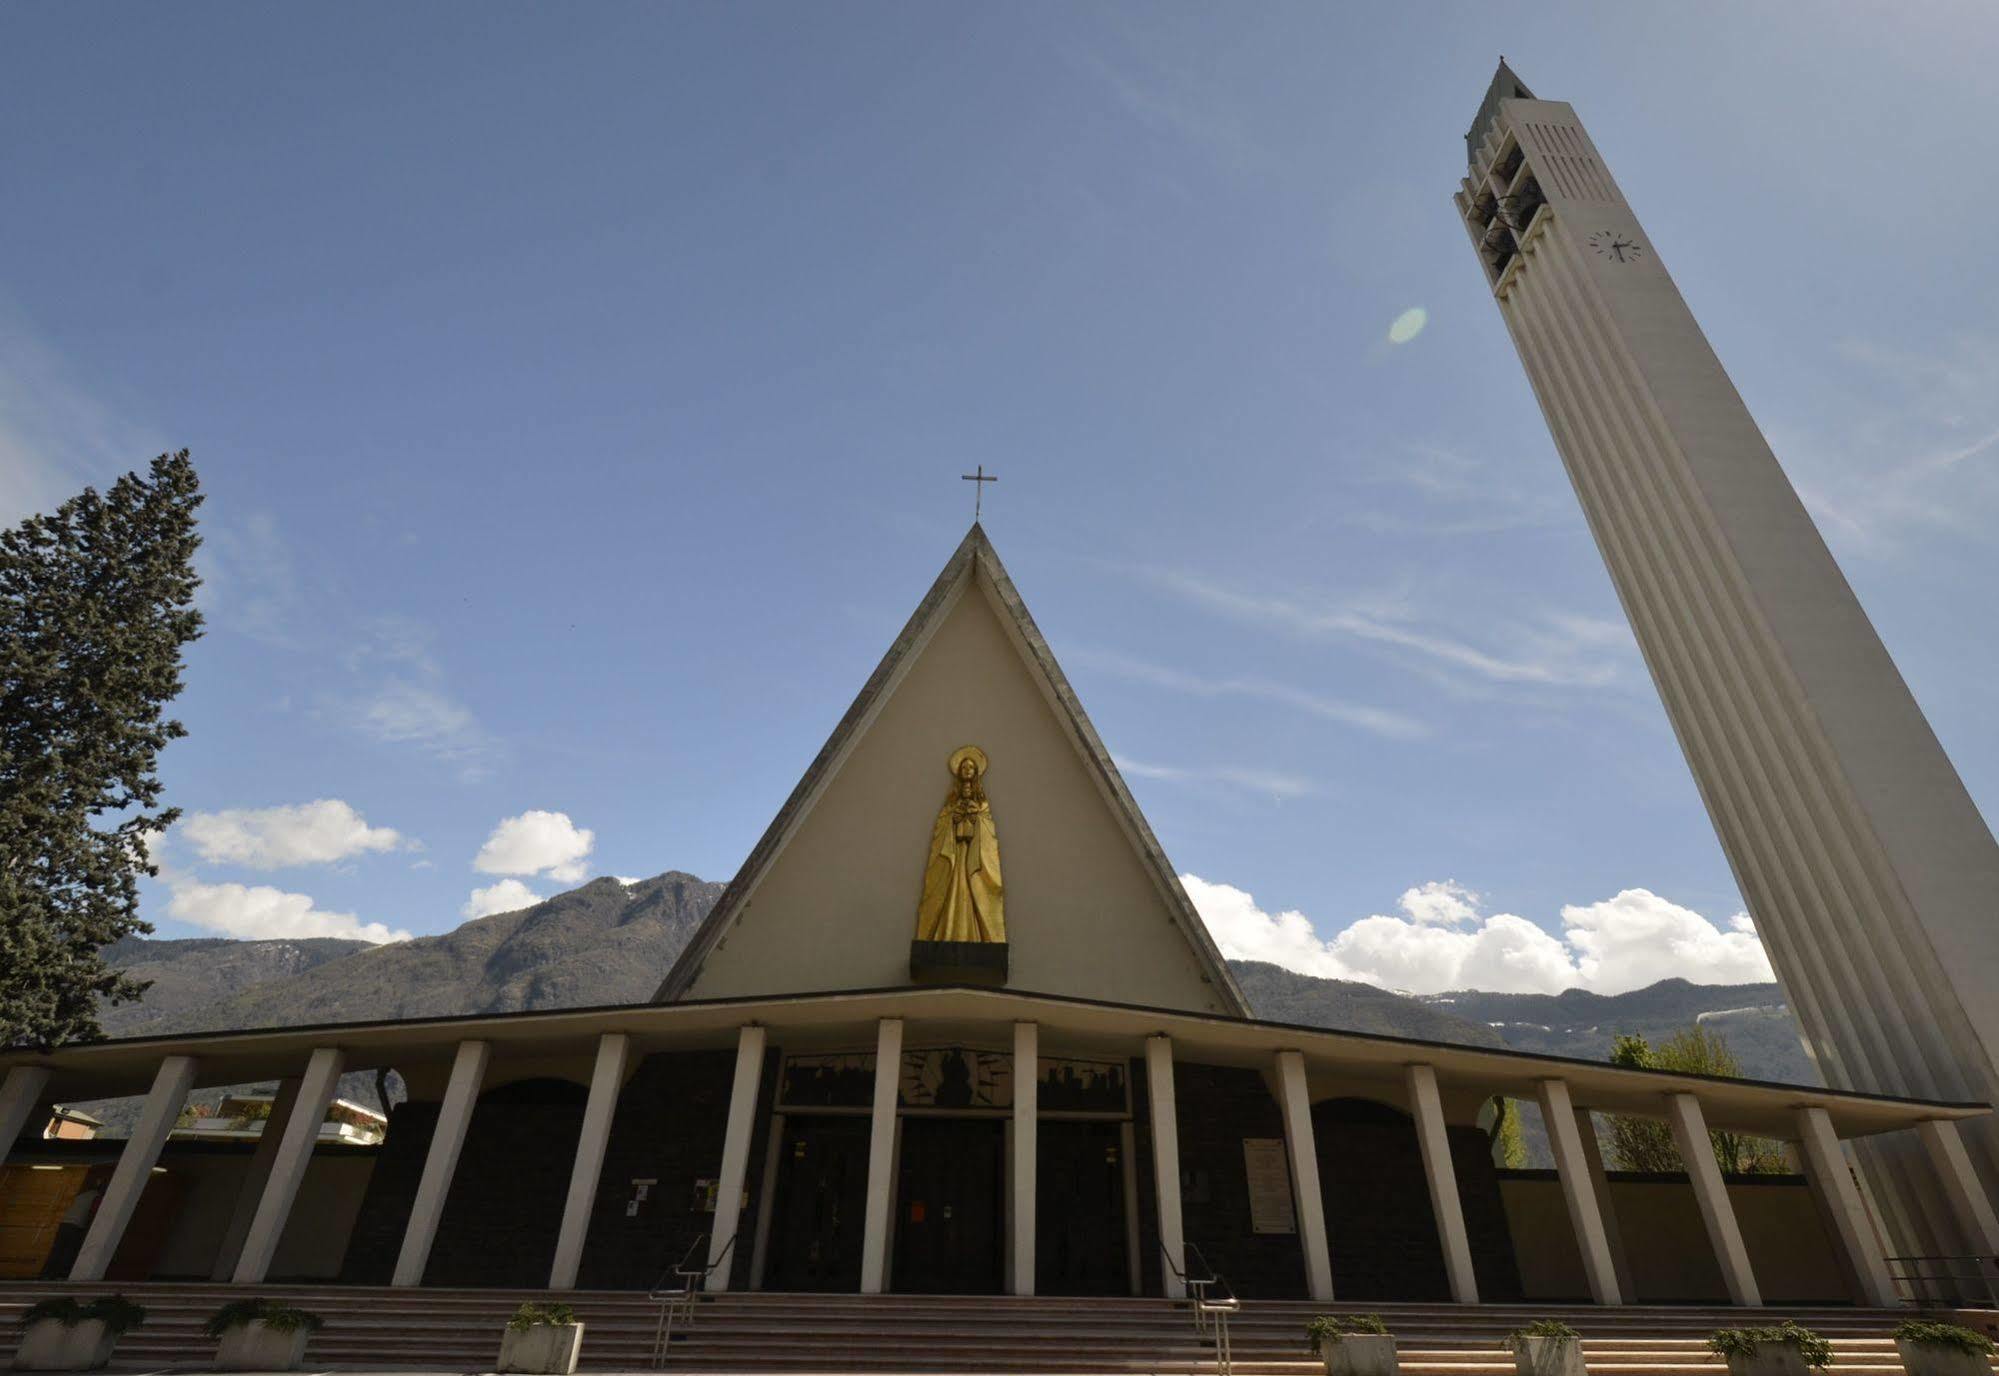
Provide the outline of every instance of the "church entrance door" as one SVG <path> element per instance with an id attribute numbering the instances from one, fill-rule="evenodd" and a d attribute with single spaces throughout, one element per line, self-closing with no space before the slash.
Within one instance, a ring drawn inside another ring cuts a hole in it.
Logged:
<path id="1" fill-rule="evenodd" d="M 865 1116 L 817 1116 L 792 1114 L 786 1117 L 764 1285 L 768 1291 L 849 1292 L 859 1290 L 871 1120 Z"/>
<path id="2" fill-rule="evenodd" d="M 1047 1295 L 1117 1295 L 1129 1293 L 1130 1283 L 1126 1245 L 1120 1123 L 1108 1121 L 1070 1121 L 1043 1119 L 1038 1125 L 1036 1248 L 1036 1293 Z"/>
<path id="3" fill-rule="evenodd" d="M 905 1117 L 902 1122 L 901 1164 L 897 1201 L 898 1220 L 893 1278 L 896 1291 L 915 1293 L 993 1294 L 1001 1291 L 1004 1136 L 1004 1122 L 993 1118 Z"/>

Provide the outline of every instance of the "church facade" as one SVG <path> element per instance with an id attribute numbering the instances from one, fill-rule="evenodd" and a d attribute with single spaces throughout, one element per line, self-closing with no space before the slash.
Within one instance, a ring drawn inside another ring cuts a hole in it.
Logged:
<path id="1" fill-rule="evenodd" d="M 1179 1296 L 1193 1278 L 1219 1272 L 1240 1296 L 1362 1300 L 1891 1303 L 1898 1297 L 1873 1209 L 1846 1162 L 1856 1141 L 1910 1141 L 1972 1229 L 1999 1229 L 1957 1134 L 1986 1105 L 1721 1080 L 1256 1020 L 983 530 L 974 524 L 698 933 L 646 1005 L 165 1037 L 0 1053 L 0 1133 L 11 1169 L 82 1168 L 101 1195 L 63 1272 L 72 1279 L 318 1280 L 387 1285 L 644 1289 L 680 1265 L 709 1290 Z M 235 1153 L 197 1152 L 167 1137 L 191 1088 L 276 1080 L 281 1088 L 266 1132 Z M 392 1066 L 408 1086 L 379 1147 L 320 1143 L 318 1129 L 342 1072 Z M 1692 1169 L 1682 1177 L 1633 1177 L 1605 1171 L 1593 1114 L 1665 1120 Z M 146 1106 L 126 1142 L 53 1143 L 22 1135 L 51 1102 L 140 1094 Z M 1706 1140 L 1721 1128 L 1794 1143 L 1797 1175 L 1724 1179 Z M 1504 1170 L 1493 1162 L 1496 1118 L 1509 1100 L 1538 1106 L 1555 1170 Z"/>

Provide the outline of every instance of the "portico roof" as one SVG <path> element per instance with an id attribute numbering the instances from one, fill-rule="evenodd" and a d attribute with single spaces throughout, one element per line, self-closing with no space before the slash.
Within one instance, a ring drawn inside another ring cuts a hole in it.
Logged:
<path id="1" fill-rule="evenodd" d="M 1265 1069 L 1277 1050 L 1300 1050 L 1315 1077 L 1330 1076 L 1363 1091 L 1375 1081 L 1392 1101 L 1410 1063 L 1430 1064 L 1446 1088 L 1532 1100 L 1541 1080 L 1563 1079 L 1577 1105 L 1599 1111 L 1658 1116 L 1666 1094 L 1698 1095 L 1710 1127 L 1778 1138 L 1792 1137 L 1797 1107 L 1823 1107 L 1842 1138 L 1906 1129 L 1926 1120 L 1962 1120 L 1988 1114 L 1987 1104 L 1914 1099 L 1618 1066 L 1580 1059 L 997 989 L 937 986 L 628 1005 L 114 1039 L 40 1052 L 28 1047 L 0 1052 L 0 1071 L 35 1064 L 51 1070 L 44 1095 L 62 1101 L 143 1094 L 165 1055 L 197 1057 L 197 1086 L 239 1084 L 296 1074 L 314 1047 L 338 1046 L 354 1068 L 386 1063 L 403 1070 L 448 1064 L 459 1041 L 489 1041 L 496 1066 L 516 1057 L 541 1060 L 588 1053 L 607 1031 L 628 1034 L 637 1052 L 733 1047 L 744 1023 L 767 1026 L 773 1044 L 788 1049 L 872 1049 L 879 1020 L 903 1018 L 909 1042 L 1006 1043 L 1014 1021 L 1040 1025 L 1042 1055 L 1128 1057 L 1154 1033 L 1172 1037 L 1178 1059 Z"/>

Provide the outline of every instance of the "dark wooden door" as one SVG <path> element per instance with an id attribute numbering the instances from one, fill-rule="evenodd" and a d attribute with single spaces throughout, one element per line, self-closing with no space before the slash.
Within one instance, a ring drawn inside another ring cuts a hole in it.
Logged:
<path id="1" fill-rule="evenodd" d="M 871 1119 L 865 1116 L 788 1116 L 786 1120 L 764 1283 L 765 1290 L 852 1292 L 859 1289 Z"/>
<path id="2" fill-rule="evenodd" d="M 893 1287 L 899 1292 L 914 1293 L 993 1294 L 1001 1291 L 1004 1123 L 996 1119 L 952 1118 L 907 1118 L 903 1119 Z"/>
<path id="3" fill-rule="evenodd" d="M 1043 1120 L 1038 1125 L 1036 1255 L 1036 1292 L 1047 1295 L 1121 1295 L 1130 1294 L 1120 1124 L 1113 1122 Z"/>

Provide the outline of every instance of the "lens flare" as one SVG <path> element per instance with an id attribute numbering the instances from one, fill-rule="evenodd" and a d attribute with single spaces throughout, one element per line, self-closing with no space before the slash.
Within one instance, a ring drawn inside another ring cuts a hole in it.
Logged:
<path id="1" fill-rule="evenodd" d="M 1419 335 L 1427 323 L 1427 311 L 1420 305 L 1407 310 L 1397 317 L 1389 328 L 1387 335 L 1389 343 L 1399 345 L 1409 342 Z"/>

